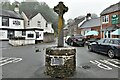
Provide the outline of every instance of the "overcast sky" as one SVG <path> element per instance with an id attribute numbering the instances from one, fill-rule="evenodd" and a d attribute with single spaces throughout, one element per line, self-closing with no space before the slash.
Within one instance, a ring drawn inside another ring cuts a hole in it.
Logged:
<path id="1" fill-rule="evenodd" d="M 65 13 L 64 17 L 67 21 L 69 18 L 75 19 L 74 18 L 79 16 L 82 15 L 86 15 L 88 13 L 95 13 L 99 16 L 102 11 L 106 8 L 113 4 L 118 3 L 120 0 L 38 0 L 36 1 L 42 2 L 46 2 L 49 6 L 50 7 L 52 8 L 57 5 L 59 1 L 63 1 L 64 3 L 69 9 L 67 13 Z M 26 0 L 8 0 L 12 2 L 14 1 L 18 1 L 19 2 L 24 1 Z M 27 1 L 31 1 L 33 0 L 29 0 Z"/>

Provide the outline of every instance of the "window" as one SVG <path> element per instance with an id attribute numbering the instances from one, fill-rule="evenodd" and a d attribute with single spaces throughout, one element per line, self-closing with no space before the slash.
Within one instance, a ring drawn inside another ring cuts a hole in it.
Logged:
<path id="1" fill-rule="evenodd" d="M 28 34 L 28 38 L 33 38 L 34 36 L 34 34 Z"/>
<path id="2" fill-rule="evenodd" d="M 22 31 L 22 35 L 25 36 L 26 35 L 26 31 Z"/>
<path id="3" fill-rule="evenodd" d="M 110 44 L 114 44 L 112 43 L 115 41 L 111 40 L 109 42 Z"/>
<path id="4" fill-rule="evenodd" d="M 39 38 L 39 32 L 36 32 L 36 38 Z"/>
<path id="5" fill-rule="evenodd" d="M 114 40 L 114 41 L 113 45 L 114 44 L 120 45 L 120 40 Z"/>
<path id="6" fill-rule="evenodd" d="M 109 23 L 109 15 L 105 15 L 107 16 L 103 16 L 102 19 L 102 23 Z"/>
<path id="7" fill-rule="evenodd" d="M 28 27 L 30 24 L 29 25 L 30 21 L 28 21 L 28 22 Z"/>
<path id="8" fill-rule="evenodd" d="M 9 18 L 5 17 L 2 17 L 2 26 L 9 26 Z"/>
<path id="9" fill-rule="evenodd" d="M 46 26 L 47 28 L 47 24 L 46 22 Z"/>
<path id="10" fill-rule="evenodd" d="M 8 30 L 7 38 L 11 38 L 14 37 L 14 31 L 10 30 Z"/>
<path id="11" fill-rule="evenodd" d="M 108 38 L 110 38 L 110 31 L 108 31 Z"/>
<path id="12" fill-rule="evenodd" d="M 111 41 L 107 39 L 103 42 L 105 43 L 109 43 Z"/>
<path id="13" fill-rule="evenodd" d="M 99 40 L 96 42 L 100 43 L 103 43 L 104 41 L 104 39 Z"/>
<path id="14" fill-rule="evenodd" d="M 41 27 L 41 23 L 42 22 L 38 21 L 37 22 L 38 27 Z"/>
<path id="15" fill-rule="evenodd" d="M 20 25 L 20 21 L 13 21 L 13 24 L 16 25 Z"/>

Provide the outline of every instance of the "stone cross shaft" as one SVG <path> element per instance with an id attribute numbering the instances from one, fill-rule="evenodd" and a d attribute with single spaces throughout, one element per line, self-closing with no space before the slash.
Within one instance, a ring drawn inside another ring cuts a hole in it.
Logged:
<path id="1" fill-rule="evenodd" d="M 64 45 L 64 38 L 63 40 L 64 36 L 63 31 L 64 23 L 63 14 L 68 11 L 68 7 L 67 7 L 62 3 L 64 2 L 59 2 L 59 4 L 58 5 L 54 7 L 54 11 L 59 15 L 58 20 L 58 47 L 63 47 Z"/>

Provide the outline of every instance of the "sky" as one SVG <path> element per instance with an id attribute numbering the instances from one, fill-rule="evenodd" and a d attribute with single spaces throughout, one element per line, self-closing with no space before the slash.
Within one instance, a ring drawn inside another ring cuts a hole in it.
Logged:
<path id="1" fill-rule="evenodd" d="M 46 2 L 50 8 L 54 8 L 54 6 L 55 6 L 61 1 L 69 8 L 68 13 L 67 11 L 64 15 L 65 20 L 67 20 L 71 18 L 72 19 L 73 19 L 79 16 L 86 15 L 88 13 L 94 13 L 98 15 L 99 17 L 100 15 L 100 14 L 103 10 L 111 5 L 119 2 L 120 0 L 36 0 L 39 2 Z M 25 0 L 8 0 L 11 2 L 18 1 L 18 2 L 25 1 Z M 33 0 L 26 0 L 28 1 L 35 1 Z"/>

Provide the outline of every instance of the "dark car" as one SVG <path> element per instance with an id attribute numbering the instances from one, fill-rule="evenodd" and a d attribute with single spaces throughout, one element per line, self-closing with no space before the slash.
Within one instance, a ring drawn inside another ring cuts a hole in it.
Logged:
<path id="1" fill-rule="evenodd" d="M 84 36 L 79 35 L 81 36 L 78 35 L 76 36 L 72 36 L 68 38 L 66 43 L 69 45 L 74 46 L 84 46 L 85 42 L 85 40 Z"/>
<path id="2" fill-rule="evenodd" d="M 87 40 L 86 39 L 86 43 L 87 45 L 93 42 L 97 42 L 96 41 L 100 39 L 98 38 L 92 38 Z"/>
<path id="3" fill-rule="evenodd" d="M 111 58 L 113 58 L 117 56 L 118 57 L 120 57 L 120 38 L 109 38 L 107 39 L 102 39 L 92 43 L 88 44 L 88 49 L 89 51 L 93 51 L 102 53 L 106 54 Z"/>

